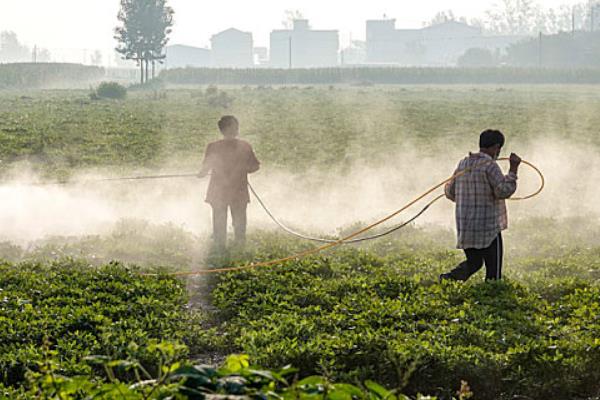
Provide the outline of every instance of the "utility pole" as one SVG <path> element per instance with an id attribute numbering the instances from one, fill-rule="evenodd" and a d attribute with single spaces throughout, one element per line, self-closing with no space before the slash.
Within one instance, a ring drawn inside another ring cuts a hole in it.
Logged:
<path id="1" fill-rule="evenodd" d="M 538 53 L 538 65 L 541 70 L 542 66 L 542 33 L 540 30 L 539 34 Z"/>
<path id="2" fill-rule="evenodd" d="M 575 34 L 575 6 L 573 6 L 572 11 L 572 35 L 574 38 Z"/>
<path id="3" fill-rule="evenodd" d="M 164 68 L 166 71 L 168 68 L 168 47 L 165 46 L 165 50 L 164 63 L 165 67 Z"/>
<path id="4" fill-rule="evenodd" d="M 592 3 L 590 5 L 590 32 L 594 32 L 595 24 L 595 9 L 596 5 Z"/>
<path id="5" fill-rule="evenodd" d="M 34 45 L 34 46 L 32 54 L 32 59 L 33 63 L 37 63 L 37 45 Z"/>

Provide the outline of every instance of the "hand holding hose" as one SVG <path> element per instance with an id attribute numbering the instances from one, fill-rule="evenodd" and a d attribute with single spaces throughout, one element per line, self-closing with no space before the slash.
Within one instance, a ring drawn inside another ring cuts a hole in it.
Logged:
<path id="1" fill-rule="evenodd" d="M 515 174 L 516 175 L 518 171 L 518 169 L 522 161 L 522 160 L 519 156 L 512 152 L 509 158 L 510 166 L 510 172 Z"/>

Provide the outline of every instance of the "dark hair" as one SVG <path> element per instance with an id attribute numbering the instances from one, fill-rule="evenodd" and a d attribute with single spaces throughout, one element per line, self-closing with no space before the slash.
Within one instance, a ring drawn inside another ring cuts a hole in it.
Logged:
<path id="1" fill-rule="evenodd" d="M 480 134 L 480 148 L 485 149 L 498 145 L 503 148 L 505 142 L 505 138 L 501 131 L 497 130 L 486 130 Z"/>
<path id="2" fill-rule="evenodd" d="M 232 115 L 228 115 L 221 117 L 221 118 L 218 122 L 218 126 L 221 132 L 222 132 L 227 128 L 235 124 L 239 124 L 238 120 Z"/>

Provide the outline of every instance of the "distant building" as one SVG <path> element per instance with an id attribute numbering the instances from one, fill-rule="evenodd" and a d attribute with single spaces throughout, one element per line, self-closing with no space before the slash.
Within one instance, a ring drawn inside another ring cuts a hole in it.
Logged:
<path id="1" fill-rule="evenodd" d="M 214 35 L 211 39 L 212 55 L 212 66 L 220 68 L 250 68 L 254 66 L 253 43 L 252 33 L 245 32 L 232 28 Z"/>
<path id="2" fill-rule="evenodd" d="M 269 52 L 267 47 L 255 47 L 253 51 L 254 57 L 254 61 L 256 65 L 267 65 L 269 61 Z"/>
<path id="3" fill-rule="evenodd" d="M 509 46 L 523 39 L 519 36 L 488 36 L 484 35 L 481 28 L 475 27 L 456 21 L 449 21 L 420 29 L 395 29 L 395 19 L 387 20 L 373 20 L 367 21 L 366 30 L 366 63 L 371 64 L 392 64 L 409 66 L 414 65 L 437 66 L 447 66 L 456 65 L 458 58 L 471 48 L 484 48 L 496 53 L 504 53 Z"/>
<path id="4" fill-rule="evenodd" d="M 340 64 L 343 66 L 358 66 L 366 63 L 366 43 L 363 41 L 353 41 L 349 47 L 343 48 L 340 52 Z"/>
<path id="5" fill-rule="evenodd" d="M 182 45 L 166 46 L 166 66 L 169 68 L 202 67 L 209 67 L 211 64 L 211 51 L 208 49 Z"/>
<path id="6" fill-rule="evenodd" d="M 330 67 L 337 66 L 339 63 L 338 57 L 339 45 L 339 35 L 337 30 L 311 30 L 307 20 L 294 20 L 293 30 L 274 30 L 270 36 L 270 66 L 276 68 L 307 68 Z"/>
<path id="7" fill-rule="evenodd" d="M 370 20 L 366 22 L 366 63 L 379 63 L 386 64 L 401 63 L 405 57 L 405 48 L 409 40 L 404 34 L 404 32 L 396 29 L 396 19 L 384 20 Z M 413 41 L 419 41 L 419 36 L 415 33 Z"/>

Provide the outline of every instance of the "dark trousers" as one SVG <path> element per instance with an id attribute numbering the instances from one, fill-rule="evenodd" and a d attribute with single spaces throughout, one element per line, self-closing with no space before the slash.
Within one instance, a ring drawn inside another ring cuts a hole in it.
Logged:
<path id="1" fill-rule="evenodd" d="M 486 267 L 486 280 L 500 280 L 502 276 L 503 252 L 503 246 L 502 236 L 500 233 L 490 246 L 484 249 L 464 249 L 467 259 L 446 276 L 455 280 L 465 281 L 481 269 L 484 263 Z"/>
<path id="2" fill-rule="evenodd" d="M 227 226 L 228 208 L 231 212 L 232 222 L 234 229 L 236 243 L 241 244 L 245 243 L 247 222 L 247 202 L 238 202 L 230 204 L 223 203 L 217 204 L 211 204 L 213 212 L 213 238 L 216 244 L 220 246 L 225 246 L 227 234 Z"/>

